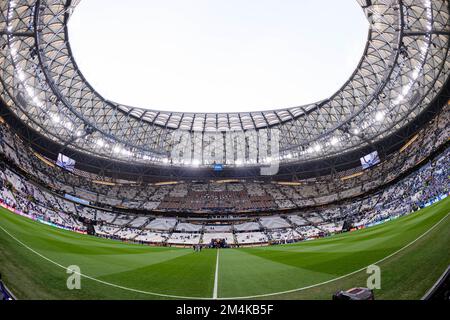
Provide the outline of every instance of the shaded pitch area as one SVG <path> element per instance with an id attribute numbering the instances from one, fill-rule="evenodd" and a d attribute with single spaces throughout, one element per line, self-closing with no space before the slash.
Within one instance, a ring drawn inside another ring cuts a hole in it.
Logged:
<path id="1" fill-rule="evenodd" d="M 6 283 L 19 299 L 173 299 L 190 298 L 209 299 L 216 298 L 301 299 L 329 299 L 336 290 L 366 285 L 367 278 L 366 267 L 375 263 L 381 268 L 381 289 L 375 291 L 376 299 L 420 299 L 439 277 L 450 263 L 450 197 L 438 203 L 415 213 L 375 227 L 322 239 L 289 245 L 255 248 L 207 250 L 197 253 L 190 249 L 144 246 L 103 239 L 53 228 L 0 209 L 0 270 Z M 72 265 L 79 266 L 82 274 L 80 290 L 68 290 L 66 284 L 68 275 L 65 268 Z"/>

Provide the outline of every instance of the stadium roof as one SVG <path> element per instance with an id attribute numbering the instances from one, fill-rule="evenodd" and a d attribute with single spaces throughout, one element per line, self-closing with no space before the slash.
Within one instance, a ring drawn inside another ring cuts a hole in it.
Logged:
<path id="1" fill-rule="evenodd" d="M 440 0 L 375 1 L 358 0 L 370 23 L 369 34 L 364 54 L 351 77 L 336 94 L 329 99 L 312 104 L 288 109 L 246 113 L 178 113 L 155 110 L 148 110 L 117 104 L 99 95 L 84 78 L 73 57 L 67 37 L 68 20 L 79 1 L 14 1 L 3 1 L 0 5 L 0 96 L 4 103 L 25 123 L 45 136 L 65 146 L 70 146 L 97 156 L 152 164 L 190 166 L 209 166 L 213 163 L 222 163 L 228 166 L 254 166 L 279 161 L 283 163 L 308 161 L 338 155 L 369 145 L 394 133 L 417 118 L 437 96 L 448 79 L 450 62 L 448 55 L 450 30 L 448 1 Z"/>

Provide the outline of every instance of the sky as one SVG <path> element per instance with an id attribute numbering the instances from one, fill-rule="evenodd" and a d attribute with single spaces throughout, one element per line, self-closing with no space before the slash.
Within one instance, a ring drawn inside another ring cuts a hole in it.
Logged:
<path id="1" fill-rule="evenodd" d="M 268 110 L 298 106 L 316 102 L 330 97 L 347 81 L 356 67 L 363 53 L 368 33 L 368 22 L 356 0 L 222 0 L 132 0 L 122 1 L 100 0 L 82 0 L 69 21 L 69 38 L 75 59 L 83 74 L 93 87 L 106 99 L 126 105 L 159 110 L 189 112 L 240 112 Z"/>

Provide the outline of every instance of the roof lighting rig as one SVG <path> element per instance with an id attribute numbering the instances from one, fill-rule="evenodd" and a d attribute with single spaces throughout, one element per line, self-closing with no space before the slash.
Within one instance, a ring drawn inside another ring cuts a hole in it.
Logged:
<path id="1" fill-rule="evenodd" d="M 158 110 L 147 110 L 118 104 L 103 97 L 86 81 L 73 56 L 67 36 L 68 20 L 79 1 L 47 0 L 11 0 L 0 3 L 0 98 L 19 119 L 42 135 L 64 146 L 69 146 L 91 155 L 132 163 L 199 168 L 219 163 L 227 167 L 254 167 L 274 163 L 299 163 L 344 154 L 382 140 L 415 120 L 436 98 L 449 77 L 450 60 L 448 55 L 450 31 L 448 0 L 406 0 L 402 1 L 358 0 L 370 24 L 366 49 L 351 78 L 331 97 L 313 104 L 292 108 L 269 111 L 238 113 L 180 113 Z"/>

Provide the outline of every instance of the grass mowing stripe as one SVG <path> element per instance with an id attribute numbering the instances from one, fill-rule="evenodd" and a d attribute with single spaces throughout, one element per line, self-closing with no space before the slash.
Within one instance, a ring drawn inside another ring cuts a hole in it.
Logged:
<path id="1" fill-rule="evenodd" d="M 381 263 L 387 260 L 408 248 L 430 233 L 444 221 L 447 219 L 450 214 L 450 211 L 440 220 L 428 230 L 417 238 L 403 247 L 389 255 L 377 261 L 357 270 L 347 274 L 316 284 L 295 289 L 278 292 L 248 296 L 233 297 L 223 298 L 219 298 L 219 300 L 234 300 L 251 299 L 262 298 L 292 293 L 309 289 L 321 286 L 343 279 L 361 272 L 366 270 L 371 265 L 376 265 Z"/>
<path id="2" fill-rule="evenodd" d="M 166 298 L 181 299 L 210 299 L 210 297 L 206 298 L 188 296 L 173 294 L 165 294 L 157 292 L 153 292 L 146 290 L 141 290 L 120 285 L 107 281 L 102 280 L 83 273 L 82 271 L 80 275 L 85 278 L 104 285 L 127 291 L 145 295 L 149 295 Z M 67 232 L 71 235 L 76 235 L 84 240 L 91 241 L 110 242 L 113 244 L 128 246 L 122 243 L 83 235 L 79 235 L 69 231 L 61 230 L 55 228 L 42 225 L 27 218 L 22 217 L 5 210 L 5 214 L 9 216 L 14 223 L 22 222 L 38 229 L 49 227 L 51 231 L 67 233 Z M 67 270 L 67 267 L 32 248 L 29 246 L 3 227 L 0 225 L 0 229 L 12 239 L 30 252 L 42 259 L 54 265 L 63 270 Z M 139 248 L 153 250 L 153 247 L 148 247 L 140 245 L 131 245 Z M 175 250 L 180 251 L 189 252 L 189 250 Z M 174 250 L 169 250 L 165 249 L 169 252 Z"/>
<path id="3" fill-rule="evenodd" d="M 146 291 L 130 288 L 118 285 L 91 277 L 85 274 L 77 272 L 77 274 L 87 279 L 109 286 L 124 290 L 133 292 L 147 295 L 151 295 L 170 298 L 181 299 L 196 299 L 209 300 L 209 298 L 189 297 L 163 294 Z M 30 251 L 45 260 L 63 269 L 67 270 L 68 268 L 52 260 L 41 254 L 19 240 L 2 227 L 0 225 L 0 229 L 17 242 Z"/>
<path id="4" fill-rule="evenodd" d="M 331 282 L 328 281 L 361 269 L 392 254 L 419 237 L 436 224 L 448 214 L 450 206 L 450 197 L 439 203 L 415 213 L 375 227 L 322 239 L 290 245 L 243 249 L 232 251 L 223 251 L 221 257 L 221 265 L 227 267 L 221 271 L 221 278 L 220 297 L 243 297 L 256 296 L 260 298 L 262 294 L 276 293 L 270 297 L 278 297 L 277 292 L 295 291 L 286 295 L 305 298 L 308 294 L 300 294 L 293 289 L 309 287 L 322 282 L 329 282 L 321 288 L 325 290 L 339 283 L 351 283 L 351 279 L 360 278 L 364 272 Z M 445 239 L 448 232 L 442 233 L 449 224 L 448 217 L 439 227 L 439 234 L 435 234 L 437 229 L 432 230 L 428 235 L 432 235 L 441 249 L 441 255 L 424 254 L 424 261 L 437 261 L 443 271 L 448 264 L 443 268 L 441 264 L 449 250 L 448 243 Z M 411 250 L 404 250 L 397 254 L 395 259 L 406 254 L 412 254 Z M 319 296 L 314 288 L 301 291 L 311 293 L 315 297 Z M 415 243 L 422 245 L 427 237 Z M 244 256 L 239 252 L 245 252 L 251 256 Z M 357 284 L 365 286 L 365 282 Z M 406 272 L 414 273 L 413 269 Z M 424 273 L 423 278 L 429 278 Z M 409 248 L 416 248 L 412 244 Z M 287 267 L 282 268 L 281 263 Z"/>

